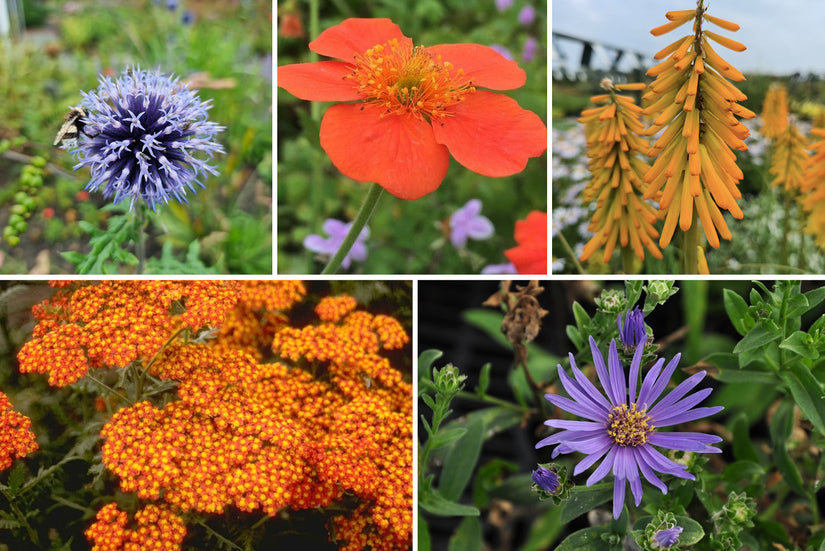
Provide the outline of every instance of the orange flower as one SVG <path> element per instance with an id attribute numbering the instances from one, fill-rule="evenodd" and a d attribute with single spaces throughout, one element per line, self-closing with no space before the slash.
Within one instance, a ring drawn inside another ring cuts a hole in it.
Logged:
<path id="1" fill-rule="evenodd" d="M 777 83 L 772 83 L 765 96 L 762 113 L 762 125 L 761 132 L 766 138 L 774 139 L 778 137 L 785 129 L 788 123 L 789 107 L 788 108 L 787 90 L 784 85 Z"/>
<path id="2" fill-rule="evenodd" d="M 4 470 L 11 466 L 15 457 L 21 458 L 39 449 L 38 445 L 35 440 L 35 436 L 31 430 L 31 419 L 17 412 L 12 410 L 12 405 L 5 394 L 0 391 L 0 470 Z"/>
<path id="3" fill-rule="evenodd" d="M 524 71 L 489 47 L 475 44 L 447 44 L 429 47 L 417 46 L 390 19 L 361 19 L 351 18 L 324 31 L 309 46 L 315 53 L 343 60 L 287 65 L 278 68 L 278 85 L 303 100 L 342 102 L 329 108 L 323 117 L 320 130 L 321 145 L 337 168 L 345 175 L 358 181 L 375 182 L 397 197 L 404 199 L 416 199 L 436 190 L 447 172 L 450 154 L 468 169 L 486 176 L 501 177 L 516 174 L 524 169 L 529 158 L 540 156 L 547 147 L 547 129 L 538 116 L 522 108 L 511 98 L 478 88 L 505 90 L 521 87 L 527 79 Z"/>
<path id="4" fill-rule="evenodd" d="M 547 214 L 539 211 L 532 211 L 525 220 L 517 220 L 514 237 L 519 246 L 506 250 L 505 255 L 515 266 L 518 274 L 547 274 Z"/>

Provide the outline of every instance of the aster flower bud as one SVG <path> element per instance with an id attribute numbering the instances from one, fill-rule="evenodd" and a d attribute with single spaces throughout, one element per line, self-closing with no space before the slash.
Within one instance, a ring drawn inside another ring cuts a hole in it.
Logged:
<path id="1" fill-rule="evenodd" d="M 536 486 L 545 492 L 554 493 L 559 489 L 559 478 L 553 471 L 540 465 L 539 465 L 537 469 L 533 471 L 531 477 Z"/>
<path id="2" fill-rule="evenodd" d="M 617 323 L 619 330 L 620 339 L 626 351 L 635 349 L 637 346 L 644 345 L 647 341 L 647 334 L 644 322 L 644 315 L 638 307 L 626 312 L 623 325 L 621 313 L 617 315 Z"/>
<path id="3" fill-rule="evenodd" d="M 171 200 L 186 202 L 187 189 L 196 192 L 195 185 L 204 187 L 199 178 L 205 173 L 217 175 L 217 170 L 201 157 L 211 158 L 215 152 L 223 152 L 222 146 L 213 139 L 224 128 L 208 119 L 209 100 L 203 101 L 176 78 L 132 67 L 123 72 L 117 80 L 101 76 L 97 90 L 83 93 L 82 105 L 87 114 L 77 148 L 71 152 L 81 161 L 73 168 L 90 167 L 92 177 L 85 189 L 94 190 L 102 187 L 104 197 L 114 197 L 114 204 L 128 198 L 132 209 L 140 197 L 152 209 Z"/>

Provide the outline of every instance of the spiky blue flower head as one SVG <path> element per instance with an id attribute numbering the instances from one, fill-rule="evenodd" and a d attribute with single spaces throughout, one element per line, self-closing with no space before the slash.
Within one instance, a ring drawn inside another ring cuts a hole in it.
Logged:
<path id="1" fill-rule="evenodd" d="M 217 152 L 223 152 L 223 147 L 213 139 L 224 128 L 208 119 L 209 100 L 201 101 L 198 95 L 174 77 L 133 68 L 125 70 L 117 79 L 101 76 L 97 90 L 83 93 L 82 105 L 87 113 L 77 147 L 72 152 L 80 162 L 73 168 L 90 167 L 91 179 L 85 189 L 96 190 L 102 187 L 104 197 L 114 197 L 114 204 L 128 198 L 131 210 L 139 197 L 152 209 L 171 200 L 185 203 L 187 188 L 196 193 L 195 184 L 204 187 L 199 179 L 204 172 L 217 175 L 215 168 L 206 162 Z"/>

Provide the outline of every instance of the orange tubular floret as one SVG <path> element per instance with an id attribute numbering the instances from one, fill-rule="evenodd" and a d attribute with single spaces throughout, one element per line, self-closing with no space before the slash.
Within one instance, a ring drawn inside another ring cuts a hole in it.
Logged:
<path id="1" fill-rule="evenodd" d="M 660 26 L 655 28 L 650 31 L 651 34 L 655 36 L 659 36 L 667 33 L 677 28 L 685 23 L 694 17 L 691 14 L 690 16 L 682 17 Z"/>
<path id="2" fill-rule="evenodd" d="M 713 32 L 714 31 L 705 30 L 704 35 L 720 44 L 721 45 L 729 49 L 739 52 L 745 51 L 746 47 L 739 42 L 729 38 L 723 36 Z"/>
<path id="3" fill-rule="evenodd" d="M 703 16 L 705 20 L 729 31 L 734 32 L 739 30 L 740 26 L 737 24 L 705 13 Z"/>

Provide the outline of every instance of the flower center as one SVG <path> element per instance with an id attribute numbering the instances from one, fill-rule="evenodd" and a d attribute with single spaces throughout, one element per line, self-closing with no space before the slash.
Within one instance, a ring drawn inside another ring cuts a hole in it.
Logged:
<path id="1" fill-rule="evenodd" d="M 612 408 L 608 416 L 608 423 L 607 434 L 615 443 L 621 446 L 639 446 L 645 444 L 649 435 L 654 429 L 646 410 L 636 411 L 636 403 L 631 403 L 630 408 L 625 404 Z"/>
<path id="2" fill-rule="evenodd" d="M 377 45 L 356 57 L 353 71 L 347 78 L 354 80 L 366 103 L 382 108 L 381 117 L 392 114 L 412 114 L 418 118 L 433 121 L 449 116 L 448 108 L 464 100 L 466 95 L 475 91 L 471 81 L 464 76 L 463 70 L 454 71 L 452 64 L 442 60 L 440 56 L 434 56 L 422 46 L 402 45 L 395 38 L 386 43 Z"/>

